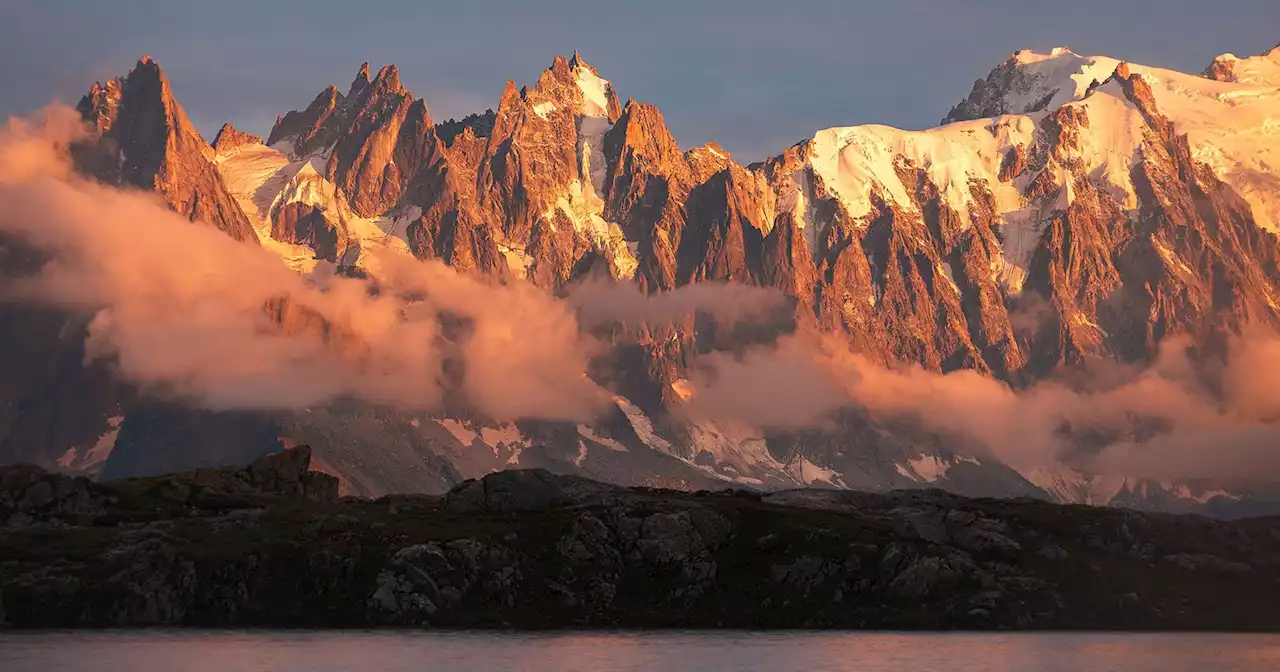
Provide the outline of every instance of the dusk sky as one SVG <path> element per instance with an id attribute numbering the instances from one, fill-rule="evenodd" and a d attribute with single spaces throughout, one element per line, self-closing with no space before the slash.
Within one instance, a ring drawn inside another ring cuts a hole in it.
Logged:
<path id="1" fill-rule="evenodd" d="M 1220 52 L 1253 55 L 1280 43 L 1280 3 L 1276 0 L 1063 0 L 1047 3 L 1006 0 L 898 0 L 879 2 L 800 0 L 649 0 L 641 3 L 504 0 L 436 2 L 328 0 L 228 0 L 198 3 L 148 0 L 4 0 L 0 14 L 0 115 L 25 114 L 56 98 L 74 103 L 93 81 L 125 73 L 142 53 L 151 55 L 163 66 L 188 114 L 207 137 L 228 119 L 244 130 L 265 135 L 277 113 L 304 107 L 329 82 L 344 90 L 362 61 L 398 64 L 406 86 L 425 99 L 436 121 L 495 106 L 506 78 L 530 85 L 556 54 L 570 55 L 575 48 L 626 98 L 645 99 L 659 107 L 683 148 L 716 139 L 745 163 L 775 153 L 825 127 L 873 122 L 918 129 L 936 124 L 978 79 L 1018 48 L 1048 49 L 1063 44 L 1082 54 L 1100 53 L 1145 64 L 1199 72 Z"/>

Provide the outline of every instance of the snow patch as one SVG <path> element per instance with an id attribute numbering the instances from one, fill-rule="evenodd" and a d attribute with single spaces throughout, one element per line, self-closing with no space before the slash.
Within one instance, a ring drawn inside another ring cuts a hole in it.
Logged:
<path id="1" fill-rule="evenodd" d="M 955 279 L 954 272 L 952 266 L 949 262 L 941 262 L 938 275 L 940 275 L 945 278 L 953 289 L 959 294 L 959 289 Z"/>
<path id="2" fill-rule="evenodd" d="M 833 470 L 825 468 L 810 461 L 806 458 L 800 457 L 789 470 L 800 483 L 807 485 L 817 482 L 822 482 L 837 487 L 845 487 L 839 473 Z"/>
<path id="3" fill-rule="evenodd" d="M 1034 485 L 1047 492 L 1060 503 L 1106 506 L 1130 486 L 1129 480 L 1121 477 L 1094 475 L 1087 475 L 1063 465 L 1041 466 L 1021 471 L 1021 475 Z"/>
<path id="4" fill-rule="evenodd" d="M 1014 78 L 1012 88 L 1004 95 L 1005 111 L 1014 114 L 1026 114 L 1052 93 L 1052 97 L 1044 109 L 1052 110 L 1084 97 L 1092 83 L 1105 81 L 1119 64 L 1119 60 L 1103 56 L 1081 56 L 1064 47 L 1058 47 L 1045 54 L 1025 49 L 1015 53 L 1013 59 L 1018 65 L 1019 76 Z"/>
<path id="5" fill-rule="evenodd" d="M 469 446 L 480 437 L 479 433 L 473 429 L 467 427 L 457 420 L 451 419 L 440 419 L 436 422 L 447 430 L 464 446 Z"/>
<path id="6" fill-rule="evenodd" d="M 533 106 L 533 111 L 536 115 L 545 120 L 549 118 L 550 113 L 556 110 L 556 104 L 551 101 L 544 101 Z"/>
<path id="7" fill-rule="evenodd" d="M 1179 271 L 1184 277 L 1194 277 L 1195 275 L 1192 271 L 1178 255 L 1163 244 L 1159 238 L 1152 237 L 1151 242 L 1153 247 L 1168 267 L 1172 270 Z"/>
<path id="8" fill-rule="evenodd" d="M 241 206 L 253 225 L 263 247 L 279 255 L 285 263 L 299 272 L 314 273 L 325 265 L 309 247 L 277 240 L 271 237 L 271 215 L 283 206 L 294 202 L 319 207 L 338 224 L 344 242 L 339 246 L 352 256 L 343 258 L 343 263 L 360 266 L 376 274 L 371 255 L 364 254 L 372 249 L 389 248 L 411 256 L 407 236 L 408 225 L 421 216 L 421 209 L 415 206 L 374 218 L 359 217 L 353 212 L 337 186 L 324 177 L 326 159 L 323 153 L 295 159 L 280 150 L 284 140 L 271 147 L 260 145 L 245 145 L 215 155 L 215 164 L 229 191 Z"/>
<path id="9" fill-rule="evenodd" d="M 601 211 L 603 207 L 603 198 L 607 168 L 603 145 L 605 134 L 611 126 L 606 118 L 585 116 L 578 119 L 578 153 L 580 165 L 580 175 L 588 179 L 594 191 L 594 197 L 601 199 Z"/>
<path id="10" fill-rule="evenodd" d="M 651 421 L 640 408 L 621 396 L 614 396 L 614 402 L 626 417 L 642 443 L 657 451 L 670 454 L 672 446 L 670 442 L 658 435 L 654 429 Z"/>
<path id="11" fill-rule="evenodd" d="M 588 68 L 584 67 L 578 67 L 573 71 L 575 82 L 582 94 L 584 102 L 583 114 L 587 116 L 608 117 L 608 100 L 607 89 L 609 82 L 601 78 Z"/>
<path id="12" fill-rule="evenodd" d="M 999 119 L 958 123 L 923 131 L 906 131 L 886 126 L 873 125 L 825 129 L 817 133 L 808 145 L 809 164 L 826 192 L 833 194 L 852 219 L 864 218 L 873 211 L 873 196 L 878 196 L 906 210 L 918 210 L 909 191 L 897 174 L 898 169 L 909 165 L 923 170 L 941 191 L 943 200 L 960 213 L 965 221 L 972 198 L 970 182 L 982 179 L 994 195 L 999 212 L 1022 207 L 1023 197 L 1013 186 L 997 179 L 1006 152 L 1012 146 L 1026 147 L 1034 139 L 1035 123 L 1030 117 L 1004 117 Z"/>
<path id="13" fill-rule="evenodd" d="M 1228 492 L 1220 489 L 1202 489 L 1194 490 L 1186 485 L 1165 484 L 1165 487 L 1169 489 L 1171 493 L 1181 499 L 1194 501 L 1200 504 L 1205 504 L 1214 499 L 1222 498 L 1231 501 L 1241 501 L 1241 496 L 1237 494 Z"/>
<path id="14" fill-rule="evenodd" d="M 785 473 L 785 465 L 777 461 L 768 450 L 767 444 L 761 432 L 754 428 L 735 423 L 698 422 L 687 425 L 689 436 L 689 459 L 675 455 L 698 467 L 697 456 L 703 453 L 708 455 L 714 465 L 713 471 L 732 469 L 734 475 L 766 472 Z"/>
<path id="15" fill-rule="evenodd" d="M 619 225 L 604 219 L 599 214 L 603 209 L 603 201 L 598 198 L 590 185 L 575 179 L 569 186 L 568 194 L 557 199 L 556 208 L 563 212 L 573 225 L 576 232 L 583 235 L 596 249 L 606 252 L 612 266 L 615 277 L 626 280 L 634 276 L 638 263 Z M 554 211 L 543 214 L 545 220 L 554 222 Z"/>
<path id="16" fill-rule="evenodd" d="M 60 456 L 57 461 L 58 466 L 64 469 L 86 473 L 95 477 L 111 455 L 125 416 L 117 415 L 107 418 L 108 429 L 96 439 L 92 446 L 84 447 L 71 447 Z"/>
<path id="17" fill-rule="evenodd" d="M 497 428 L 489 427 L 481 427 L 478 433 L 480 440 L 491 448 L 497 457 L 502 446 L 515 450 L 517 446 L 523 447 L 529 442 L 515 425 L 505 424 Z"/>
<path id="18" fill-rule="evenodd" d="M 944 477 L 952 465 L 950 461 L 946 461 L 936 455 L 920 455 L 908 459 L 905 467 L 910 473 L 904 474 L 914 480 L 931 483 L 937 482 L 940 478 Z M 900 474 L 904 472 L 900 468 Z"/>
<path id="19" fill-rule="evenodd" d="M 498 248 L 503 257 L 508 269 L 517 277 L 523 279 L 527 277 L 527 269 L 532 263 L 532 257 L 523 250 L 512 248 L 502 244 L 498 244 Z"/>
<path id="20" fill-rule="evenodd" d="M 1138 206 L 1138 200 L 1131 179 L 1131 170 L 1140 156 L 1145 134 L 1145 124 L 1140 112 L 1125 96 L 1119 83 L 1113 81 L 1101 86 L 1087 100 L 1074 104 L 1085 109 L 1090 128 L 1080 133 L 1080 145 L 1067 152 L 1068 157 L 1080 159 L 1091 176 L 1092 182 L 1118 200 L 1125 209 L 1132 210 Z M 1062 210 L 1074 199 L 1074 189 L 1064 196 L 1067 200 Z"/>
<path id="21" fill-rule="evenodd" d="M 598 435 L 592 428 L 586 425 L 580 424 L 577 427 L 579 435 L 596 443 L 618 452 L 628 452 L 627 447 L 612 438 Z"/>
<path id="22" fill-rule="evenodd" d="M 295 151 L 293 140 L 283 139 L 267 146 L 270 148 L 288 156 L 292 156 Z"/>
<path id="23" fill-rule="evenodd" d="M 813 185 L 802 168 L 792 172 L 789 181 L 785 182 L 779 197 L 778 206 L 779 211 L 790 213 L 797 228 L 802 230 L 808 248 L 812 254 L 818 253 L 820 236 L 826 229 L 817 221 L 812 191 Z"/>

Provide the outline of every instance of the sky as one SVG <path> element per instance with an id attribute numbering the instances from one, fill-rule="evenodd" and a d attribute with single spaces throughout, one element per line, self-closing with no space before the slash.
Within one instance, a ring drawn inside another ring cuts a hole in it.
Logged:
<path id="1" fill-rule="evenodd" d="M 500 0 L 435 2 L 359 0 L 223 0 L 217 3 L 140 0 L 2 0 L 0 16 L 0 117 L 29 113 L 56 99 L 74 104 L 93 81 L 127 73 L 140 55 L 152 55 L 165 71 L 179 100 L 200 131 L 210 138 L 224 121 L 265 136 L 277 114 L 304 107 L 329 83 L 346 88 L 362 62 L 398 64 L 404 84 L 425 100 L 436 121 L 496 106 L 506 79 L 531 85 L 556 55 L 577 51 L 613 84 L 623 102 L 630 96 L 658 105 L 678 142 L 686 149 L 714 139 L 745 163 L 777 153 L 823 128 L 873 122 L 914 129 L 934 126 L 974 83 L 1019 48 L 1042 50 L 1065 45 L 1082 54 L 1103 54 L 1143 64 L 1199 73 L 1218 53 L 1256 54 L 1280 43 L 1280 0 L 880 0 L 652 0 L 638 1 Z"/>

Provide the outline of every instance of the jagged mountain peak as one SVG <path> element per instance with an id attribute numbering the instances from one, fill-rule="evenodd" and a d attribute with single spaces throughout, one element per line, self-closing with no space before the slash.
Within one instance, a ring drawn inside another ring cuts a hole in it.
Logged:
<path id="1" fill-rule="evenodd" d="M 612 123 L 617 119 L 622 107 L 611 82 L 602 78 L 596 68 L 587 63 L 575 49 L 572 57 L 567 59 L 560 55 L 555 56 L 550 66 L 541 75 L 533 88 L 545 98 L 562 103 L 572 103 L 575 114 L 591 117 L 605 117 Z M 530 91 L 522 90 L 522 97 L 528 97 Z M 569 96 L 573 100 L 557 100 Z"/>
<path id="2" fill-rule="evenodd" d="M 1221 54 L 1211 63 L 1202 74 L 1210 79 L 1226 82 L 1280 86 L 1280 44 L 1267 51 L 1254 57 L 1240 58 L 1231 53 Z"/>
<path id="3" fill-rule="evenodd" d="M 261 137 L 238 130 L 228 121 L 221 128 L 213 140 L 212 145 L 216 152 L 226 152 L 246 145 L 259 144 L 264 144 Z"/>
<path id="4" fill-rule="evenodd" d="M 172 208 L 187 218 L 214 226 L 238 240 L 257 242 L 257 237 L 248 219 L 226 188 L 212 163 L 214 149 L 199 134 L 174 96 L 169 83 L 158 63 L 144 55 L 127 76 L 104 85 L 95 84 L 76 106 L 82 118 L 96 130 L 96 136 L 76 158 L 82 170 L 110 183 L 129 184 L 161 193 Z"/>
<path id="5" fill-rule="evenodd" d="M 653 123 L 660 123 L 665 124 L 662 114 L 657 106 L 642 100 L 638 101 L 634 98 L 628 98 L 627 103 L 623 106 L 619 117 L 615 123 L 619 125 L 626 123 L 630 124 L 646 122 L 651 119 Z"/>
<path id="6" fill-rule="evenodd" d="M 576 48 L 567 63 L 570 71 L 585 71 L 595 75 L 599 76 L 599 73 L 595 67 L 587 63 Z"/>
<path id="7" fill-rule="evenodd" d="M 188 128 L 195 133 L 173 95 L 168 81 L 159 65 L 148 56 L 142 56 L 126 76 L 113 79 L 105 83 L 95 82 L 76 107 L 82 114 L 100 133 L 110 131 L 122 100 L 127 97 L 137 105 L 144 105 L 153 113 L 161 117 L 158 121 L 168 126 Z"/>
<path id="8" fill-rule="evenodd" d="M 388 64 L 383 66 L 375 77 L 372 82 L 372 86 L 375 92 L 384 93 L 391 93 L 405 95 L 409 94 L 408 90 L 401 84 L 399 70 L 394 64 Z"/>
<path id="9" fill-rule="evenodd" d="M 696 153 L 700 154 L 705 153 L 713 157 L 728 161 L 732 159 L 731 153 L 715 141 L 708 141 L 702 145 L 692 149 L 687 153 Z"/>
<path id="10" fill-rule="evenodd" d="M 1058 47 L 1046 52 L 1025 49 L 1015 52 L 1005 61 L 992 70 L 985 79 L 976 80 L 969 95 L 952 109 L 943 120 L 944 124 L 1010 114 L 1025 114 L 1054 109 L 1082 97 L 1094 83 L 1104 81 L 1114 70 L 1119 61 L 1105 56 L 1080 56 L 1066 47 Z"/>
<path id="11" fill-rule="evenodd" d="M 695 182 L 703 182 L 712 175 L 725 169 L 734 162 L 729 152 L 714 141 L 710 141 L 701 146 L 693 148 L 684 154 L 686 159 L 692 169 Z"/>
<path id="12" fill-rule="evenodd" d="M 278 117 L 267 140 L 269 146 L 280 146 L 285 153 L 298 157 L 327 153 L 352 132 L 367 133 L 369 124 L 379 125 L 385 122 L 387 115 L 400 116 L 413 105 L 415 118 L 429 120 L 424 99 L 414 100 L 413 94 L 402 84 L 398 68 L 393 64 L 384 65 L 371 80 L 368 62 L 363 62 L 346 95 L 340 94 L 335 86 L 329 85 L 302 111 L 293 110 Z"/>
<path id="13" fill-rule="evenodd" d="M 1032 49 L 1021 49 L 1015 52 L 1010 56 L 1010 60 L 1016 63 L 1025 64 L 1040 62 L 1045 60 L 1067 56 L 1079 56 L 1067 46 L 1060 46 L 1053 48 L 1046 52 L 1039 52 Z"/>
<path id="14" fill-rule="evenodd" d="M 136 86 L 142 86 L 144 82 L 160 87 L 158 93 L 163 103 L 177 105 L 170 88 L 170 83 L 159 63 L 150 57 L 144 55 L 136 62 L 135 66 L 125 78 L 125 82 L 134 82 Z"/>
<path id="15" fill-rule="evenodd" d="M 616 120 L 620 112 L 620 105 L 615 91 L 611 82 L 600 77 L 595 68 L 582 62 L 575 54 L 575 65 L 572 70 L 574 81 L 582 95 L 584 103 L 584 114 L 591 116 L 600 116 L 607 117 L 611 123 Z"/>
<path id="16" fill-rule="evenodd" d="M 368 88 L 370 84 L 369 64 L 367 61 L 362 63 L 356 75 L 353 79 L 349 87 L 347 97 L 353 97 L 357 95 Z"/>
<path id="17" fill-rule="evenodd" d="M 623 171 L 635 173 L 641 169 L 656 173 L 685 182 L 689 181 L 679 145 L 667 127 L 663 116 L 657 107 L 647 102 L 630 99 L 604 138 L 605 153 L 611 160 L 623 162 L 620 168 L 616 166 L 611 172 L 615 175 Z M 610 187 L 609 192 L 615 191 L 616 187 Z"/>
<path id="18" fill-rule="evenodd" d="M 278 117 L 268 136 L 267 144 L 273 146 L 282 141 L 289 141 L 290 147 L 285 151 L 295 151 L 303 153 L 323 145 L 325 138 L 312 142 L 321 132 L 339 106 L 346 98 L 332 85 L 327 85 L 303 111 L 290 111 Z"/>

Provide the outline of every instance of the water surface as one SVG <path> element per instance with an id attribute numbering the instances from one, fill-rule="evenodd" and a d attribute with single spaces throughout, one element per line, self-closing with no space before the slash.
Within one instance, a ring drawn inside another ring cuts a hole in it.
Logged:
<path id="1" fill-rule="evenodd" d="M 549 633 L 376 631 L 244 631 L 142 630 L 134 631 L 0 632 L 0 671 L 9 672 L 84 670 L 129 672 L 163 670 L 259 672 L 364 670 L 399 671 L 465 670 L 469 672 L 632 671 L 644 670 L 762 672 L 853 670 L 872 672 L 1014 670 L 1164 672 L 1215 670 L 1280 670 L 1280 635 L 1052 633 L 998 634 L 773 632 L 633 632 Z"/>

